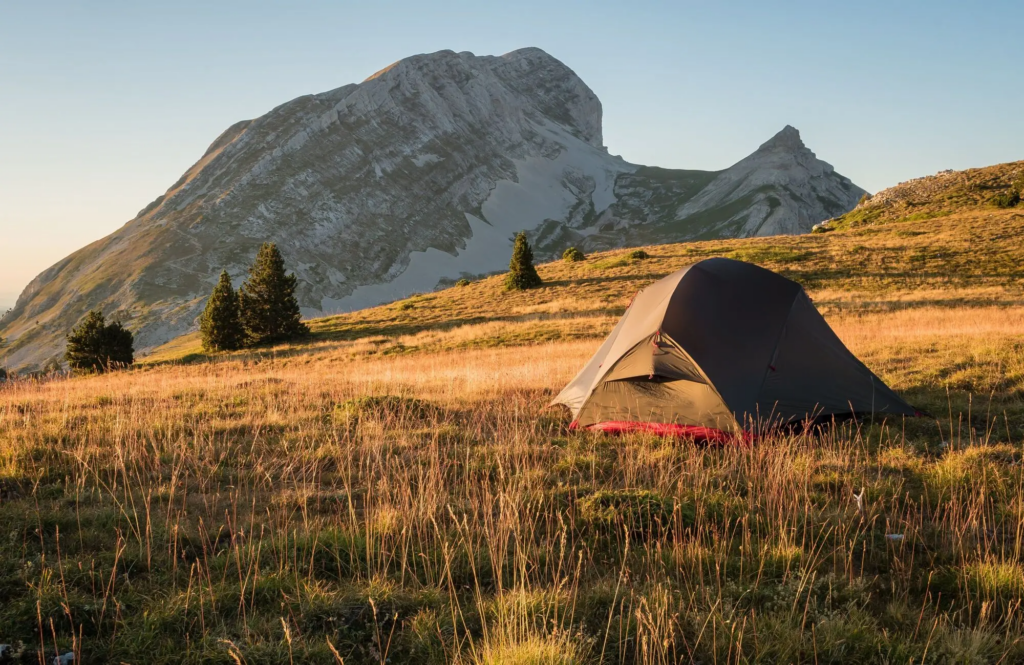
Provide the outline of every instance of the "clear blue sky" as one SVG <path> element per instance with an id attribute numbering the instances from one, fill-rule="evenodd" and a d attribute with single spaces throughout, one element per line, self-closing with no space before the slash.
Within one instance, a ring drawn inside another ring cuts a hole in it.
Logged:
<path id="1" fill-rule="evenodd" d="M 3 0 L 0 13 L 0 307 L 9 306 L 30 278 L 72 251 L 113 231 L 172 184 L 222 130 L 237 120 L 254 117 L 291 98 L 357 81 L 403 56 L 445 49 L 495 55 L 524 46 L 539 46 L 571 66 L 603 100 L 606 145 L 632 162 L 670 167 L 718 169 L 737 161 L 788 123 L 797 127 L 812 150 L 872 192 L 910 177 L 1024 158 L 1024 1 L 1010 0 L 979 3 L 907 0 L 878 2 L 559 2 L 313 2 L 56 2 Z"/>

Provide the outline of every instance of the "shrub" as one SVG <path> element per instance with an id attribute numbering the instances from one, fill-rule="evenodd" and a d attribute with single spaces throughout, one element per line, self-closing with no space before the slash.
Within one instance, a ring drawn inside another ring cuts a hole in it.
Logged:
<path id="1" fill-rule="evenodd" d="M 856 206 L 860 206 L 870 201 L 873 197 L 873 195 L 867 192 L 865 192 L 859 199 Z"/>
<path id="2" fill-rule="evenodd" d="M 469 286 L 471 282 L 467 279 L 463 278 L 458 280 L 455 284 L 456 287 L 465 287 Z"/>
<path id="3" fill-rule="evenodd" d="M 234 350 L 241 347 L 244 340 L 244 331 L 241 324 L 238 296 L 231 284 L 231 280 L 227 272 L 223 271 L 208 301 L 200 320 L 200 327 L 203 349 L 208 351 Z"/>
<path id="4" fill-rule="evenodd" d="M 579 262 L 585 260 L 586 257 L 582 251 L 575 247 L 569 247 L 563 252 L 562 257 L 563 261 L 570 263 Z"/>
<path id="5" fill-rule="evenodd" d="M 525 232 L 520 232 L 516 237 L 509 267 L 510 271 L 506 278 L 505 283 L 506 290 L 525 290 L 540 286 L 542 282 L 533 264 L 533 255 L 532 250 L 527 240 Z"/>
<path id="6" fill-rule="evenodd" d="M 997 195 L 990 200 L 993 205 L 999 208 L 1011 208 L 1016 206 L 1021 201 L 1021 197 L 1018 191 L 1011 190 Z"/>
<path id="7" fill-rule="evenodd" d="M 133 335 L 118 322 L 107 324 L 101 311 L 93 310 L 67 337 L 67 346 L 65 358 L 72 370 L 83 372 L 100 372 L 134 364 Z"/>
<path id="8" fill-rule="evenodd" d="M 299 307 L 294 295 L 297 282 L 295 275 L 286 274 L 283 260 L 275 244 L 263 243 L 253 264 L 249 270 L 249 277 L 239 291 L 240 317 L 244 331 L 246 345 L 257 345 L 289 340 L 308 333 L 308 327 L 301 322 Z"/>
<path id="9" fill-rule="evenodd" d="M 627 254 L 625 258 L 632 260 L 644 260 L 650 258 L 650 256 L 647 252 L 642 249 L 634 249 Z"/>

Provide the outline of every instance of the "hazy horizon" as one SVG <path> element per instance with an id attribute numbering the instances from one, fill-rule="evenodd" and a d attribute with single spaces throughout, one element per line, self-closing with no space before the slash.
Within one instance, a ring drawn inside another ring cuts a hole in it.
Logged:
<path id="1" fill-rule="evenodd" d="M 116 230 L 170 186 L 226 127 L 239 120 L 256 117 L 293 98 L 357 82 L 401 57 L 445 49 L 495 55 L 526 46 L 540 46 L 575 70 L 603 102 L 605 145 L 631 162 L 673 168 L 721 169 L 744 157 L 788 123 L 799 129 L 807 146 L 869 192 L 947 168 L 960 169 L 1024 158 L 1024 133 L 1014 130 L 1024 93 L 1015 81 L 1024 50 L 1014 32 L 1024 19 L 1024 6 L 1009 2 L 991 3 L 984 11 L 950 2 L 865 3 L 853 8 L 794 1 L 783 12 L 751 2 L 709 6 L 693 3 L 528 3 L 512 7 L 450 2 L 442 9 L 404 2 L 349 6 L 333 3 L 181 3 L 173 11 L 127 3 L 29 5 L 0 9 L 0 75 L 6 89 L 0 107 L 0 223 L 6 258 L 0 265 L 0 314 L 34 276 L 75 250 Z"/>

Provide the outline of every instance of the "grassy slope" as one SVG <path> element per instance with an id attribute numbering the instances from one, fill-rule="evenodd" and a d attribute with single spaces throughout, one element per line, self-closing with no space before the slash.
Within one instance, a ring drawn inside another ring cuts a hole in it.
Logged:
<path id="1" fill-rule="evenodd" d="M 850 321 L 885 327 L 886 314 L 900 312 L 904 320 L 913 315 L 950 325 L 951 321 L 990 316 L 1003 319 L 1024 306 L 1024 242 L 1024 208 L 1003 210 L 987 206 L 981 201 L 965 198 L 957 205 L 942 203 L 954 212 L 936 218 L 937 210 L 919 205 L 907 207 L 903 198 L 880 196 L 878 201 L 839 220 L 842 230 L 819 234 L 649 246 L 650 260 L 626 260 L 627 249 L 597 254 L 580 263 L 554 262 L 538 267 L 546 286 L 526 293 L 505 293 L 500 276 L 366 310 L 309 321 L 314 334 L 309 343 L 219 356 L 226 358 L 262 357 L 268 354 L 316 356 L 326 352 L 351 358 L 600 338 L 609 331 L 637 290 L 684 265 L 711 256 L 726 256 L 755 263 L 777 271 L 803 284 L 834 327 Z M 964 367 L 940 353 L 930 353 L 916 358 L 913 368 L 903 363 L 886 378 L 907 391 L 925 408 L 943 410 L 946 384 L 965 385 Z M 144 360 L 149 363 L 206 361 L 197 335 L 188 335 L 168 343 Z M 999 365 L 1019 348 L 1010 339 L 986 361 Z M 893 356 L 882 354 L 873 367 L 883 372 L 896 369 Z M 1007 168 L 1007 178 L 1017 172 Z"/>
<path id="2" fill-rule="evenodd" d="M 1016 241 L 1024 234 L 1024 207 L 1002 210 L 987 204 L 992 197 L 1007 190 L 1024 172 L 1024 161 L 912 180 L 882 193 L 833 223 L 840 230 L 825 234 L 697 242 L 651 247 L 652 260 L 630 261 L 623 258 L 628 250 L 599 253 L 576 265 L 556 261 L 538 268 L 546 286 L 540 290 L 515 294 L 504 293 L 500 275 L 460 288 L 453 288 L 358 312 L 311 320 L 315 342 L 375 339 L 377 352 L 498 345 L 593 336 L 611 330 L 607 318 L 620 315 L 636 290 L 694 261 L 713 256 L 727 256 L 763 265 L 803 283 L 824 312 L 916 307 L 942 299 L 944 305 L 1019 305 L 1024 291 L 1024 243 Z M 197 333 L 170 342 L 145 360 L 155 362 L 203 358 Z M 406 345 L 397 339 L 426 332 L 440 332 L 464 329 L 447 341 L 431 334 L 429 343 Z M 573 324 L 556 324 L 551 321 L 572 317 Z M 482 327 L 478 334 L 463 328 Z"/>
<path id="3" fill-rule="evenodd" d="M 577 264 L 541 265 L 544 289 L 505 295 L 498 277 L 358 313 L 317 320 L 309 343 L 201 359 L 194 337 L 174 341 L 136 371 L 108 376 L 8 385 L 0 390 L 0 632 L 0 642 L 22 640 L 31 663 L 41 622 L 47 648 L 75 649 L 82 662 L 335 662 L 395 663 L 802 662 L 1019 662 L 1024 656 L 1024 624 L 1018 607 L 1024 591 L 1024 308 L 1024 209 L 997 210 L 969 202 L 927 221 L 878 196 L 883 211 L 868 220 L 859 208 L 829 234 L 652 247 L 650 260 L 630 262 L 614 251 Z M 752 448 L 707 449 L 643 436 L 608 438 L 564 432 L 562 420 L 542 407 L 587 359 L 637 288 L 693 260 L 712 255 L 735 256 L 777 269 L 804 283 L 845 342 L 888 381 L 942 418 L 843 428 L 822 438 L 788 435 Z"/>

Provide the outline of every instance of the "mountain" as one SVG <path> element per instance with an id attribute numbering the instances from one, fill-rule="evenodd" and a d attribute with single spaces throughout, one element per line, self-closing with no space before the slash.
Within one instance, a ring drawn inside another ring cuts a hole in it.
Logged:
<path id="1" fill-rule="evenodd" d="M 805 233 L 817 222 L 850 210 L 865 192 L 837 173 L 803 144 L 797 129 L 787 126 L 749 156 L 721 173 L 641 167 L 618 177 L 615 189 L 616 200 L 593 226 L 599 231 L 581 241 L 590 249 L 607 249 L 629 245 L 652 244 L 689 240 Z"/>
<path id="2" fill-rule="evenodd" d="M 571 243 L 587 250 L 690 239 L 806 232 L 815 223 L 850 210 L 863 192 L 804 147 L 797 131 L 788 126 L 751 155 L 723 172 L 672 170 L 634 165 L 608 153 L 603 145 L 601 101 L 572 70 L 540 49 L 528 48 L 497 57 L 447 51 L 405 58 L 358 84 L 295 99 L 258 118 L 231 125 L 175 184 L 118 231 L 85 247 L 43 272 L 26 287 L 13 310 L 0 323 L 0 334 L 10 340 L 5 361 L 12 367 L 38 366 L 61 353 L 65 334 L 90 309 L 99 307 L 135 331 L 137 350 L 145 351 L 191 329 L 220 271 L 226 268 L 238 284 L 261 242 L 275 241 L 299 279 L 298 298 L 306 316 L 357 309 L 428 290 L 466 275 L 486 274 L 506 267 L 515 231 L 529 230 L 540 258 L 552 257 Z"/>

